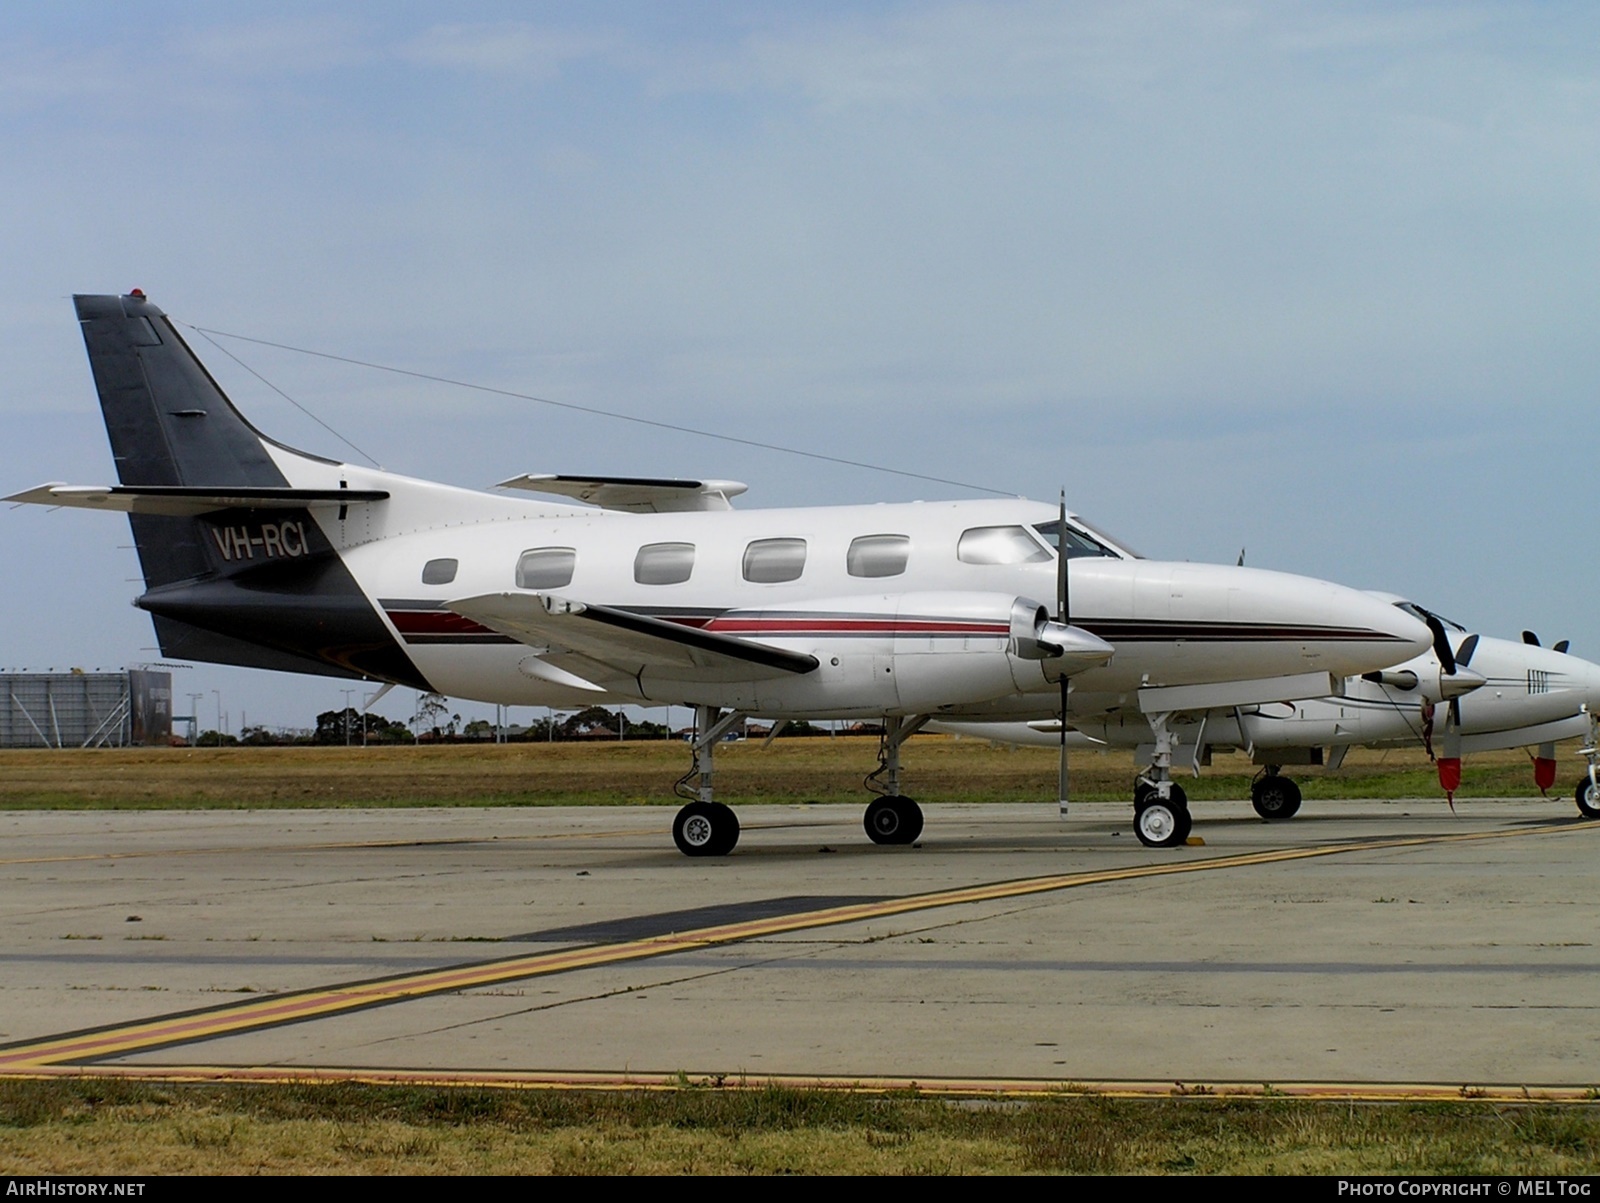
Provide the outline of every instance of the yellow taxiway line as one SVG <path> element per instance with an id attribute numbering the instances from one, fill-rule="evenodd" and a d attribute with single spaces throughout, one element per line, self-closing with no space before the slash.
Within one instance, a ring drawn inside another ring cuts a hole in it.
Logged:
<path id="1" fill-rule="evenodd" d="M 1512 830 L 1370 840 L 1012 880 L 710 926 L 668 935 L 464 964 L 277 995 L 200 1010 L 20 1042 L 0 1049 L 0 1073 L 91 1062 L 163 1047 L 207 1040 L 429 996 L 584 969 L 620 964 L 798 931 L 885 918 L 930 909 L 1003 900 L 1092 885 L 1216 870 L 1285 863 L 1338 855 L 1597 830 L 1599 825 L 1567 821 Z"/>

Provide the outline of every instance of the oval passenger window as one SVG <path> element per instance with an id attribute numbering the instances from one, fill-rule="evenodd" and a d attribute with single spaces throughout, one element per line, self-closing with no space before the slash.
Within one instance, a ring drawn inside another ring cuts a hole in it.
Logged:
<path id="1" fill-rule="evenodd" d="M 516 571 L 516 583 L 519 588 L 539 590 L 560 588 L 570 584 L 575 570 L 576 551 L 569 547 L 551 547 L 528 550 L 521 554 Z"/>
<path id="2" fill-rule="evenodd" d="M 798 579 L 803 574 L 807 551 L 806 540 L 799 538 L 776 538 L 753 541 L 747 546 L 743 559 L 743 578 L 754 583 L 780 583 Z"/>
<path id="3" fill-rule="evenodd" d="M 423 584 L 432 585 L 443 585 L 452 583 L 457 575 L 458 567 L 458 560 L 454 558 L 438 558 L 427 561 L 423 568 L 421 579 Z"/>

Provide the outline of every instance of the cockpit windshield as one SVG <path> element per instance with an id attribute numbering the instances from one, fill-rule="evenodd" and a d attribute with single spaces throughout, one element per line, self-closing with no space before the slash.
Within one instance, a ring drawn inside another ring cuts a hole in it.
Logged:
<path id="1" fill-rule="evenodd" d="M 1127 554 L 1103 543 L 1085 530 L 1068 522 L 1066 529 L 1065 550 L 1068 559 L 1084 557 L 1129 558 Z M 1062 524 L 1059 519 L 1036 524 L 1033 528 L 1053 550 L 1060 551 Z"/>
<path id="2" fill-rule="evenodd" d="M 1465 634 L 1466 628 L 1460 624 L 1446 617 L 1435 612 L 1431 612 L 1412 602 L 1402 600 L 1394 603 L 1399 609 L 1426 624 L 1430 614 L 1445 625 Z"/>

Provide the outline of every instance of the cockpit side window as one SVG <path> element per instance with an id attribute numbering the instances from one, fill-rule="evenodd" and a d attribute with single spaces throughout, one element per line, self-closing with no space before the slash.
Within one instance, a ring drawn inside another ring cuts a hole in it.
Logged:
<path id="1" fill-rule="evenodd" d="M 901 575 L 906 571 L 911 545 L 909 536 L 896 534 L 863 535 L 852 540 L 847 553 L 847 571 L 850 576 L 864 578 L 879 578 Z"/>
<path id="2" fill-rule="evenodd" d="M 962 563 L 977 565 L 1006 565 L 1048 561 L 1053 558 L 1050 552 L 1030 535 L 1023 526 L 989 526 L 967 529 L 958 540 L 957 556 Z"/>
<path id="3" fill-rule="evenodd" d="M 570 584 L 575 571 L 576 550 L 570 547 L 548 547 L 527 550 L 520 556 L 516 571 L 516 584 L 518 588 L 540 590 L 560 588 Z"/>
<path id="4" fill-rule="evenodd" d="M 1065 546 L 1067 558 L 1095 557 L 1122 558 L 1119 554 L 1083 530 L 1069 523 L 1066 528 Z M 1034 525 L 1033 529 L 1053 548 L 1061 548 L 1062 523 L 1058 519 Z"/>

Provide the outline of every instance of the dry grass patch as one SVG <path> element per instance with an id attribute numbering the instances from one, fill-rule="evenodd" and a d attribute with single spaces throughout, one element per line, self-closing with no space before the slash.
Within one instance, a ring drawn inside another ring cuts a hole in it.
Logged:
<path id="1" fill-rule="evenodd" d="M 687 750 L 669 740 L 619 743 L 347 748 L 25 750 L 0 752 L 0 808 L 283 808 L 310 807 L 677 804 L 669 787 L 687 766 Z M 863 777 L 876 765 L 876 740 L 841 737 L 727 745 L 718 752 L 719 797 L 733 805 L 775 802 L 861 802 Z M 905 759 L 909 791 L 924 802 L 1035 802 L 1055 798 L 1056 753 L 1047 748 L 1001 748 L 980 740 L 918 735 L 908 745 Z M 1374 752 L 1356 749 L 1337 775 L 1317 769 L 1291 770 L 1307 797 L 1439 797 L 1436 777 L 1421 749 Z M 1074 797 L 1084 801 L 1127 801 L 1136 769 L 1129 752 L 1088 751 L 1073 756 Z M 1471 757 L 1464 775 L 1462 797 L 1536 797 L 1526 755 L 1516 751 Z M 1219 755 L 1199 779 L 1180 778 L 1191 799 L 1243 799 L 1256 769 L 1241 755 Z M 1562 794 L 1578 776 L 1578 759 L 1563 748 Z"/>
<path id="2" fill-rule="evenodd" d="M 317 1174 L 925 1174 L 1032 1173 L 1251 1174 L 1593 1174 L 1600 1165 L 1600 1115 L 1593 1107 L 1511 1107 L 1482 1104 L 1358 1106 L 1290 1101 L 1194 1099 L 1140 1102 L 1085 1098 L 975 1102 L 771 1088 L 622 1093 L 323 1086 L 183 1087 L 108 1081 L 0 1082 L 0 1172 L 84 1174 L 276 1173 Z"/>

